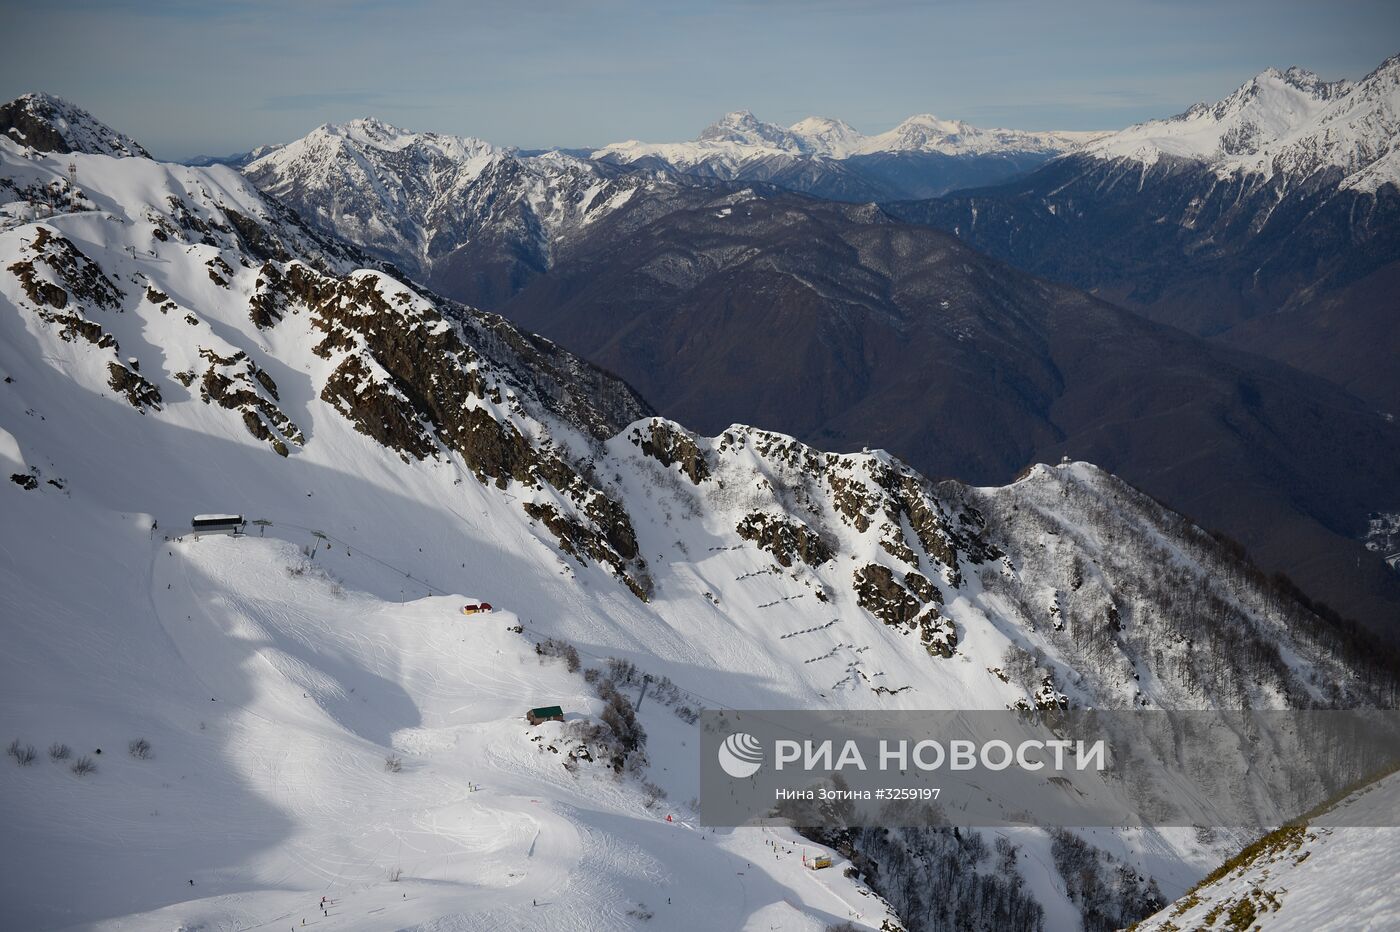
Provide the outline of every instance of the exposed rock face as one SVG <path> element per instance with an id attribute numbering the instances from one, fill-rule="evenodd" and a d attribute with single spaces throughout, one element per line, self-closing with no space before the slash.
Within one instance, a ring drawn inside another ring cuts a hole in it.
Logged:
<path id="1" fill-rule="evenodd" d="M 889 568 L 876 564 L 870 564 L 855 571 L 853 583 L 860 605 L 887 625 L 896 626 L 908 624 L 916 617 L 922 605 L 921 601 L 896 580 L 893 573 Z"/>
<path id="2" fill-rule="evenodd" d="M 139 373 L 137 362 L 120 359 L 118 340 L 98 322 L 89 318 L 85 311 L 103 313 L 120 309 L 124 295 L 99 267 L 70 241 L 47 226 L 39 226 L 23 253 L 27 258 L 10 264 L 7 270 L 16 278 L 23 296 L 40 319 L 56 327 L 60 338 L 69 344 L 81 340 L 107 352 L 106 385 L 143 414 L 148 407 L 159 410 L 162 403 L 160 389 Z"/>
<path id="3" fill-rule="evenodd" d="M 520 329 L 501 316 L 443 302 L 443 313 L 462 328 L 464 338 L 488 360 L 505 382 L 516 385 L 515 394 L 540 406 L 544 413 L 557 418 L 596 441 L 606 441 L 637 420 L 653 415 L 655 411 L 631 386 L 605 370 L 596 367 L 543 338 Z M 513 390 L 507 389 L 507 402 Z"/>
<path id="4" fill-rule="evenodd" d="M 681 470 L 696 486 L 709 477 L 709 468 L 693 437 L 671 423 L 656 418 L 644 427 L 633 428 L 630 438 L 643 452 L 667 466 L 679 464 Z"/>
<path id="5" fill-rule="evenodd" d="M 558 540 L 563 551 L 586 565 L 589 559 L 608 565 L 617 566 L 619 556 L 624 561 L 635 559 L 637 555 L 635 538 L 625 511 L 620 507 L 604 498 L 602 507 L 593 509 L 590 517 L 594 519 L 591 524 L 563 515 L 553 504 L 529 502 L 524 505 L 526 513 L 543 524 Z M 619 577 L 632 593 L 644 601 L 650 598 L 651 592 L 644 573 L 630 572 L 618 571 Z M 599 530 L 598 524 L 604 525 L 605 530 Z M 645 569 L 642 563 L 637 569 Z"/>
<path id="6" fill-rule="evenodd" d="M 645 572 L 626 510 L 581 477 L 560 448 L 528 438 L 516 421 L 527 414 L 512 389 L 480 354 L 464 342 L 465 325 L 443 316 L 434 304 L 390 278 L 370 271 L 338 279 L 295 262 L 280 272 L 266 263 L 258 272 L 252 317 L 259 326 L 276 326 L 291 306 L 304 305 L 320 338 L 312 351 L 336 364 L 319 395 L 361 432 L 407 459 L 421 460 L 455 452 L 480 481 L 505 489 L 515 482 L 535 491 L 553 490 L 560 501 L 524 503 L 525 510 L 549 529 L 567 555 L 608 565 L 637 596 L 646 598 Z M 598 429 L 606 420 L 590 407 L 583 430 Z M 513 348 L 517 354 L 534 348 L 523 339 Z M 555 410 L 586 410 L 557 400 Z"/>
<path id="7" fill-rule="evenodd" d="M 943 600 L 941 594 L 924 576 L 912 571 L 906 574 L 902 586 L 889 568 L 878 564 L 869 564 L 855 571 L 852 583 L 860 605 L 886 625 L 918 633 L 921 644 L 930 655 L 948 658 L 954 655 L 958 639 L 954 624 L 941 616 L 937 605 Z"/>
<path id="8" fill-rule="evenodd" d="M 292 290 L 283 273 L 280 264 L 273 262 L 264 262 L 255 281 L 253 294 L 249 300 L 249 318 L 259 329 L 268 329 L 275 325 L 289 311 Z"/>
<path id="9" fill-rule="evenodd" d="M 796 559 L 810 566 L 818 566 L 832 559 L 834 554 L 829 546 L 810 528 L 800 522 L 787 520 L 761 513 L 750 513 L 736 526 L 740 537 L 754 542 L 772 554 L 783 567 L 790 567 Z"/>
<path id="10" fill-rule="evenodd" d="M 984 521 L 968 506 L 954 519 L 932 487 L 905 465 L 884 454 L 828 455 L 785 436 L 738 426 L 713 439 L 698 438 L 664 422 L 655 420 L 635 427 L 626 436 L 628 445 L 669 473 L 679 461 L 704 462 L 708 468 L 706 481 L 677 484 L 676 495 L 697 496 L 703 503 L 691 509 L 697 513 L 748 503 L 734 525 L 737 535 L 771 555 L 778 569 L 803 582 L 820 603 L 850 604 L 848 599 L 891 628 L 917 636 L 921 651 L 940 659 L 953 656 L 959 640 L 956 623 L 941 613 L 944 591 L 962 587 L 965 569 L 1001 559 L 1001 551 L 991 541 Z M 900 569 L 877 563 L 863 565 L 848 576 L 838 560 L 850 548 L 867 552 L 872 543 L 891 555 Z M 878 693 L 892 693 L 896 689 L 878 683 Z"/>
<path id="11" fill-rule="evenodd" d="M 955 523 L 951 521 L 934 493 L 916 473 L 901 464 L 889 461 L 868 460 L 865 465 L 871 484 L 858 483 L 847 477 L 833 474 L 831 481 L 838 511 L 856 530 L 867 530 L 876 514 L 884 518 L 880 546 L 892 556 L 913 567 L 920 565 L 914 549 L 921 550 L 933 564 L 943 570 L 947 582 L 954 587 L 961 585 L 959 555 L 976 564 L 998 559 L 1002 552 L 987 539 L 984 527 L 973 514 L 964 512 Z M 907 536 L 905 526 L 914 532 L 912 542 Z"/>
<path id="12" fill-rule="evenodd" d="M 284 457 L 290 454 L 288 444 L 300 446 L 306 442 L 303 433 L 277 405 L 278 393 L 274 380 L 241 351 L 230 356 L 221 356 L 212 350 L 200 347 L 200 356 L 210 364 L 200 379 L 200 396 L 202 400 L 240 413 L 251 436 L 270 444 L 274 451 Z"/>
<path id="13" fill-rule="evenodd" d="M 218 286 L 227 288 L 229 284 L 228 280 L 233 274 L 232 268 L 218 255 L 206 261 L 206 266 L 210 280 Z"/>
<path id="14" fill-rule="evenodd" d="M 47 305 L 60 310 L 66 307 L 71 297 L 94 307 L 109 310 L 118 308 L 124 295 L 102 270 L 67 239 L 48 226 L 38 226 L 28 251 L 34 254 L 32 259 L 11 265 L 9 270 L 19 277 L 22 287 L 35 305 Z M 47 266 L 54 281 L 38 276 L 35 263 Z"/>
<path id="15" fill-rule="evenodd" d="M 108 363 L 109 374 L 109 383 L 112 390 L 124 396 L 131 405 L 144 413 L 146 408 L 160 409 L 162 401 L 159 389 L 147 380 L 135 369 L 117 362 Z"/>

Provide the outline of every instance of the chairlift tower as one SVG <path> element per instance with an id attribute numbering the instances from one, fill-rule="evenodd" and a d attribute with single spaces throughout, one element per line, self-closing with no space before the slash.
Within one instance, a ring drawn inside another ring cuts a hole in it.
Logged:
<path id="1" fill-rule="evenodd" d="M 70 160 L 67 167 L 69 183 L 69 204 L 70 210 L 76 210 L 77 187 L 76 182 L 77 165 L 75 161 Z"/>

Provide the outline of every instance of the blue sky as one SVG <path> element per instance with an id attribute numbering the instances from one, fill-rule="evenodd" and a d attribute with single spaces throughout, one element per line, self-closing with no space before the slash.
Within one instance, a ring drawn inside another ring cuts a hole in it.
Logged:
<path id="1" fill-rule="evenodd" d="M 69 98 L 167 158 L 230 152 L 297 137 L 320 123 L 370 115 L 410 128 L 466 134 L 521 147 L 594 145 L 636 137 L 656 142 L 690 138 L 724 112 L 747 107 L 763 119 L 786 124 L 808 115 L 838 116 L 865 132 L 883 131 L 912 113 L 929 112 L 982 125 L 1037 129 L 1099 129 L 1178 112 L 1197 100 L 1218 99 L 1267 66 L 1301 65 L 1328 77 L 1359 77 L 1400 49 L 1400 4 L 1393 0 L 1212 0 L 1045 0 L 867 0 L 717 0 L 707 3 L 536 0 L 368 2 L 364 0 L 111 0 L 0 0 L 6 37 L 0 63 L 0 99 L 41 89 Z"/>

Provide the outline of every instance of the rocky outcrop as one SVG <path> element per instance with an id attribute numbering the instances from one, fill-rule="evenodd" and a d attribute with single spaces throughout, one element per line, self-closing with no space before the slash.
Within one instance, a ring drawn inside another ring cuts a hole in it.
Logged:
<path id="1" fill-rule="evenodd" d="M 644 427 L 634 428 L 630 436 L 631 441 L 645 453 L 665 466 L 679 465 L 680 471 L 688 477 L 693 484 L 698 485 L 710 476 L 710 469 L 695 439 L 674 424 L 660 419 L 654 419 Z M 791 562 L 784 562 L 785 567 Z"/>
<path id="2" fill-rule="evenodd" d="M 108 310 L 118 310 L 124 295 L 100 268 L 67 239 L 47 226 L 38 226 L 27 251 L 33 253 L 33 259 L 12 264 L 8 269 L 18 277 L 26 295 L 36 305 L 44 305 L 57 309 L 64 309 L 71 298 L 90 306 Z M 46 266 L 53 280 L 39 274 L 38 266 Z"/>
<path id="3" fill-rule="evenodd" d="M 109 384 L 112 390 L 125 397 L 132 406 L 144 414 L 146 408 L 161 409 L 162 399 L 159 389 L 138 372 L 133 364 L 125 365 L 119 362 L 112 362 L 108 364 L 109 376 Z"/>
<path id="4" fill-rule="evenodd" d="M 762 513 L 751 513 L 740 522 L 736 529 L 740 537 L 754 542 L 763 549 L 773 554 L 782 566 L 791 567 L 796 560 L 813 567 L 822 565 L 832 559 L 834 552 L 811 528 L 798 521 L 785 519 Z"/>
<path id="5" fill-rule="evenodd" d="M 941 616 L 938 606 L 941 602 L 941 594 L 926 578 L 916 572 L 905 573 L 903 585 L 896 579 L 894 572 L 887 567 L 877 564 L 869 564 L 855 571 L 852 583 L 859 605 L 888 626 L 910 632 L 916 632 L 923 647 L 930 655 L 947 658 L 954 654 L 957 643 L 956 629 L 951 620 Z"/>
<path id="6" fill-rule="evenodd" d="M 214 256 L 205 263 L 208 275 L 211 281 L 220 287 L 227 288 L 233 275 L 233 270 L 221 256 Z"/>
<path id="7" fill-rule="evenodd" d="M 210 364 L 200 379 L 200 397 L 207 404 L 214 404 L 240 413 L 244 424 L 252 436 L 269 444 L 275 452 L 284 457 L 289 455 L 288 443 L 301 447 L 305 442 L 304 434 L 277 405 L 279 398 L 276 384 L 270 375 L 259 367 L 242 351 L 224 357 L 212 350 L 200 347 L 199 355 Z"/>
<path id="8" fill-rule="evenodd" d="M 424 298 L 375 272 L 336 279 L 295 263 L 278 275 L 262 270 L 264 319 L 273 324 L 293 304 L 306 306 L 321 340 L 312 350 L 326 360 L 340 359 L 319 395 L 364 434 L 409 460 L 456 454 L 477 479 L 505 489 L 516 483 L 536 493 L 556 493 L 556 500 L 526 502 L 524 508 L 551 532 L 564 552 L 581 562 L 594 561 L 609 567 L 636 595 L 646 599 L 648 586 L 630 519 L 624 508 L 584 478 L 552 442 L 531 440 L 516 419 L 527 415 L 513 391 L 478 352 L 464 342 L 461 329 Z"/>

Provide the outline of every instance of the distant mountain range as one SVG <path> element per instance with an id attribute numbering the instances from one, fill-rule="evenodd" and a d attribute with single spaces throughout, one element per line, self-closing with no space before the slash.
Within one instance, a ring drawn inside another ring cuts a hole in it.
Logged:
<path id="1" fill-rule="evenodd" d="M 934 199 L 884 205 L 894 217 L 937 226 L 1027 271 L 1094 291 L 1154 319 L 1295 365 L 1343 385 L 1388 414 L 1400 415 L 1400 244 L 1400 60 L 1396 55 L 1358 82 L 1328 82 L 1300 69 L 1266 70 L 1219 103 L 1198 105 L 1175 117 L 1141 124 L 1101 139 L 1008 183 Z"/>
<path id="2" fill-rule="evenodd" d="M 637 195 L 651 199 L 662 209 L 687 188 L 716 182 L 757 183 L 851 202 L 926 195 L 1017 176 L 1101 134 L 1045 133 L 977 129 L 961 122 L 914 116 L 886 134 L 864 137 L 839 121 L 810 118 L 784 130 L 741 111 L 705 130 L 697 142 L 660 146 L 626 143 L 597 150 L 590 158 L 557 150 L 528 154 L 473 138 L 408 131 L 370 118 L 321 126 L 299 140 L 209 162 L 241 168 L 260 188 L 295 208 L 315 225 L 349 239 L 447 295 L 482 306 L 498 305 L 551 266 L 558 254 L 586 234 L 588 226 Z"/>
<path id="3" fill-rule="evenodd" d="M 1399 512 L 1400 462 L 1389 451 L 1396 425 L 1380 415 L 1400 411 L 1400 348 L 1391 282 L 1400 283 L 1400 198 L 1385 172 L 1394 157 L 1396 58 L 1358 82 L 1328 82 L 1300 69 L 1267 70 L 1219 102 L 1110 134 L 1025 133 L 915 116 L 886 133 L 865 137 L 840 121 L 812 118 L 781 128 L 741 110 L 684 144 L 619 143 L 583 157 L 557 152 L 528 155 L 473 139 L 410 132 L 368 120 L 323 127 L 248 164 L 248 177 L 322 230 L 346 237 L 448 297 L 495 308 L 626 377 L 663 411 L 711 432 L 742 419 L 826 445 L 880 445 L 896 451 L 927 472 L 1003 482 L 1029 461 L 1068 455 L 1096 460 L 1249 545 L 1264 560 L 1347 613 L 1383 626 L 1400 614 L 1400 579 L 1358 543 L 1375 515 Z M 1024 271 L 1065 282 L 1212 342 L 1139 327 L 1105 309 L 1086 316 L 1051 313 L 1066 298 L 892 221 L 938 227 Z M 839 209 L 796 197 L 869 201 L 902 184 L 873 183 L 869 165 L 904 166 L 921 185 L 941 186 L 935 163 L 997 174 L 1002 184 L 937 197 Z M 1124 411 L 1109 427 L 1093 404 L 1066 401 L 1092 384 L 1111 384 Z M 1211 342 L 1262 353 L 1340 384 L 1363 404 L 1288 370 L 1212 347 Z M 1187 398 L 1162 426 L 1148 412 Z"/>
<path id="4" fill-rule="evenodd" d="M 216 165 L 222 165 L 239 169 L 256 160 L 280 148 L 280 144 L 270 144 L 257 147 L 249 151 L 219 156 L 211 155 L 201 155 L 184 160 L 184 163 L 193 167 L 208 167 Z"/>
<path id="5" fill-rule="evenodd" d="M 836 159 L 895 152 L 935 152 L 946 155 L 983 155 L 1018 152 L 1055 155 L 1076 149 L 1108 134 L 1101 132 L 1035 132 L 1001 129 L 981 129 L 960 120 L 943 120 L 931 114 L 914 115 L 887 132 L 865 136 L 841 120 L 812 116 L 785 128 L 758 120 L 751 111 L 741 110 L 730 113 L 702 131 L 694 142 L 655 144 L 634 141 L 612 144 L 596 151 L 593 157 L 633 161 L 644 156 L 659 156 L 678 167 L 688 167 L 726 155 L 734 163 L 757 155 L 778 154 L 820 156 Z"/>
<path id="6" fill-rule="evenodd" d="M 675 186 L 656 177 L 558 153 L 526 157 L 475 138 L 407 131 L 376 120 L 365 119 L 319 127 L 301 139 L 267 150 L 243 166 L 244 173 L 263 190 L 291 206 L 319 228 L 347 238 L 441 292 L 483 307 L 497 305 L 550 266 L 558 249 L 596 220 L 641 191 Z"/>
<path id="7" fill-rule="evenodd" d="M 1022 173 L 1058 155 L 1080 148 L 1105 134 L 1090 132 L 1037 132 L 978 128 L 958 120 L 942 120 L 930 114 L 914 115 L 887 132 L 866 136 L 839 120 L 811 116 L 786 128 L 760 121 L 750 111 L 736 111 L 702 131 L 695 141 L 657 144 L 634 141 L 611 144 L 592 153 L 594 159 L 624 165 L 669 169 L 702 177 L 743 181 L 762 181 L 829 199 L 860 201 L 933 196 L 961 187 L 993 183 Z"/>

